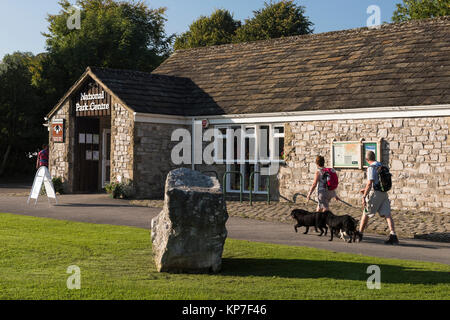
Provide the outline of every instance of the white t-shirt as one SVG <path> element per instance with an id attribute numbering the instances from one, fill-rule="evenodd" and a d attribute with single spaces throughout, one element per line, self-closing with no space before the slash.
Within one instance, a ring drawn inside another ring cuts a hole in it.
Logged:
<path id="1" fill-rule="evenodd" d="M 372 164 L 372 165 L 367 168 L 367 178 L 370 182 L 371 179 L 373 181 L 373 185 L 378 184 L 379 184 L 379 178 L 377 170 L 377 166 L 378 167 L 382 165 L 380 162 L 376 161 Z"/>

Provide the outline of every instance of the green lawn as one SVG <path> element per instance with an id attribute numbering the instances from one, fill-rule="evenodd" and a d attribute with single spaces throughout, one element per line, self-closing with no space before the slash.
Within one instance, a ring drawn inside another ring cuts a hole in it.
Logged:
<path id="1" fill-rule="evenodd" d="M 223 257 L 223 271 L 217 275 L 193 275 L 157 273 L 153 264 L 149 230 L 135 228 L 70 222 L 0 213 L 0 299 L 450 299 L 450 265 L 375 258 L 308 248 L 266 244 L 227 239 Z M 368 290 L 366 286 L 366 268 L 373 263 L 381 267 L 382 290 Z M 67 290 L 66 281 L 69 276 L 66 272 L 68 265 L 78 265 L 81 269 L 81 290 Z"/>

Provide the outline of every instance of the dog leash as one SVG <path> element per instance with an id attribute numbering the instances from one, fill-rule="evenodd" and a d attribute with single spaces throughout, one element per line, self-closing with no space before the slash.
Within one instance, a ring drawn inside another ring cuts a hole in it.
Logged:
<path id="1" fill-rule="evenodd" d="M 295 204 L 297 195 L 301 195 L 302 196 L 305 198 L 307 198 L 307 196 L 303 194 L 299 193 L 296 193 L 293 198 L 293 201 Z M 318 203 L 316 200 L 312 199 L 309 200 L 315 202 L 313 203 Z"/>
<path id="2" fill-rule="evenodd" d="M 307 196 L 301 193 L 296 193 L 293 198 L 293 201 L 295 204 L 297 195 L 300 195 L 304 197 L 305 198 L 307 198 Z M 354 208 L 354 206 L 353 206 L 347 202 L 341 199 L 339 199 L 339 201 L 352 208 Z M 312 199 L 309 200 L 314 202 L 315 203 L 319 203 L 316 200 Z"/>
<path id="3" fill-rule="evenodd" d="M 354 208 L 354 206 L 352 206 L 352 205 L 348 203 L 343 200 L 339 199 L 339 201 L 340 201 L 346 205 L 352 208 Z"/>

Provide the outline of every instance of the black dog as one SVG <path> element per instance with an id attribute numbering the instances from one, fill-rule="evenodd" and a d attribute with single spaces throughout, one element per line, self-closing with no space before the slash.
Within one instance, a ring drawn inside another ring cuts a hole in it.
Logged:
<path id="1" fill-rule="evenodd" d="M 325 235 L 327 235 L 328 228 L 326 224 L 326 217 L 323 213 L 317 212 L 312 213 L 305 210 L 299 209 L 294 209 L 291 213 L 291 217 L 297 221 L 297 223 L 294 227 L 296 233 L 298 228 L 304 226 L 306 227 L 306 231 L 303 233 L 306 234 L 309 232 L 309 227 L 314 226 L 316 232 L 318 232 L 317 228 L 321 229 L 320 230 L 320 236 L 324 235 L 323 227 L 325 230 Z"/>
<path id="2" fill-rule="evenodd" d="M 347 234 L 350 238 L 349 238 L 348 242 L 355 242 L 356 236 L 360 233 L 356 230 L 357 228 L 357 221 L 352 217 L 348 215 L 338 216 L 334 215 L 330 210 L 325 212 L 327 226 L 331 229 L 330 231 L 331 237 L 328 241 L 333 241 L 333 235 L 339 231 L 343 233 L 343 234 Z"/>

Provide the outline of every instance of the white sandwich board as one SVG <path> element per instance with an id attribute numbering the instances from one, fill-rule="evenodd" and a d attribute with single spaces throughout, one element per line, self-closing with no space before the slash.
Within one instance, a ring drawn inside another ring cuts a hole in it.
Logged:
<path id="1" fill-rule="evenodd" d="M 52 181 L 50 173 L 47 167 L 41 166 L 36 173 L 32 188 L 30 194 L 28 198 L 27 204 L 29 205 L 30 199 L 35 199 L 35 205 L 36 205 L 43 183 L 44 185 L 49 203 L 50 205 L 50 198 L 54 198 L 57 205 L 57 201 L 56 194 Z"/>

